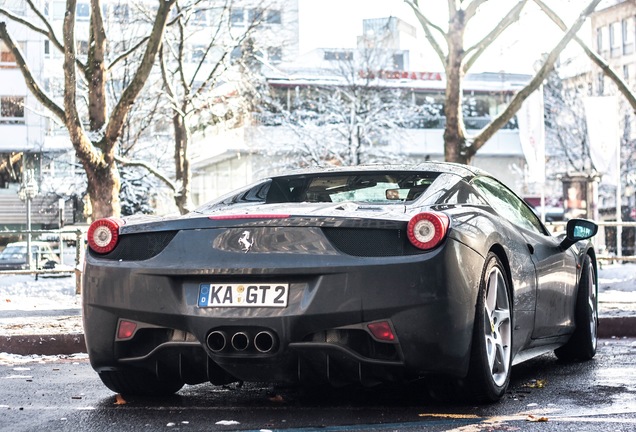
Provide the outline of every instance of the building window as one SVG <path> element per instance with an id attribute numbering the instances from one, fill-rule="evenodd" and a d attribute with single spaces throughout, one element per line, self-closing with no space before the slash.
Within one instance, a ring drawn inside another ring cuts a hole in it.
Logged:
<path id="1" fill-rule="evenodd" d="M 118 4 L 112 5 L 112 15 L 115 20 L 118 21 L 128 20 L 129 16 L 130 13 L 128 4 L 120 4 L 122 3 Z"/>
<path id="2" fill-rule="evenodd" d="M 26 12 L 26 2 L 23 0 L 0 0 L 0 6 L 8 10 L 17 15 L 21 16 L 25 16 Z"/>
<path id="3" fill-rule="evenodd" d="M 244 25 L 244 11 L 241 7 L 237 9 L 232 9 L 230 15 L 230 22 L 232 26 L 240 26 Z"/>
<path id="4" fill-rule="evenodd" d="M 635 32 L 634 17 L 630 17 L 622 20 L 622 32 L 623 48 L 622 46 L 623 55 L 628 55 L 634 53 L 634 44 Z"/>
<path id="5" fill-rule="evenodd" d="M 621 53 L 621 49 L 619 33 L 619 22 L 615 22 L 610 24 L 609 28 L 610 50 L 610 57 L 618 57 Z"/>
<path id="6" fill-rule="evenodd" d="M 194 63 L 200 63 L 204 61 L 204 58 L 206 50 L 206 46 L 204 45 L 194 45 L 193 47 L 192 45 L 191 61 Z"/>
<path id="7" fill-rule="evenodd" d="M 353 58 L 353 52 L 351 51 L 324 51 L 324 60 L 352 60 Z"/>
<path id="8" fill-rule="evenodd" d="M 0 99 L 0 123 L 5 124 L 24 124 L 24 97 L 20 96 L 2 96 Z"/>
<path id="9" fill-rule="evenodd" d="M 61 20 L 64 18 L 66 10 L 66 5 L 64 1 L 54 1 L 52 5 L 52 18 L 55 20 Z"/>
<path id="10" fill-rule="evenodd" d="M 81 40 L 76 42 L 76 54 L 82 56 L 87 56 L 89 47 L 88 41 L 83 41 Z"/>
<path id="11" fill-rule="evenodd" d="M 233 60 L 236 60 L 242 57 L 242 50 L 240 46 L 238 46 L 233 48 L 230 54 L 230 58 Z"/>
<path id="12" fill-rule="evenodd" d="M 46 57 L 49 57 L 50 55 L 50 42 L 49 40 L 45 40 L 44 43 L 44 53 Z"/>
<path id="13" fill-rule="evenodd" d="M 597 75 L 597 95 L 602 96 L 604 93 L 604 78 L 605 78 L 603 73 L 601 73 Z"/>
<path id="14" fill-rule="evenodd" d="M 251 23 L 255 23 L 259 21 L 262 21 L 264 17 L 264 13 L 263 9 L 257 8 L 253 8 L 255 9 L 249 9 L 248 12 L 248 22 Z"/>
<path id="15" fill-rule="evenodd" d="M 628 64 L 624 64 L 626 65 L 623 65 L 623 76 L 624 80 L 629 81 L 630 76 L 629 69 L 630 69 Z"/>
<path id="16" fill-rule="evenodd" d="M 269 24 L 281 24 L 282 20 L 281 19 L 281 11 L 279 10 L 268 10 L 266 15 L 265 22 Z"/>
<path id="17" fill-rule="evenodd" d="M 192 21 L 193 25 L 199 26 L 203 26 L 207 24 L 207 11 L 204 9 L 199 9 L 194 12 L 193 20 Z"/>
<path id="18" fill-rule="evenodd" d="M 598 53 L 602 53 L 604 47 L 603 46 L 603 33 L 602 28 L 597 28 L 596 31 L 597 51 Z"/>
<path id="19" fill-rule="evenodd" d="M 7 47 L 3 41 L 0 41 L 0 68 L 13 68 L 17 67 L 15 57 L 12 51 Z"/>
<path id="20" fill-rule="evenodd" d="M 89 20 L 90 14 L 90 8 L 88 4 L 86 3 L 78 3 L 76 6 L 76 19 L 79 21 L 85 21 Z"/>
<path id="21" fill-rule="evenodd" d="M 269 61 L 274 63 L 282 61 L 282 48 L 280 47 L 269 47 L 267 51 L 268 53 L 268 59 Z"/>

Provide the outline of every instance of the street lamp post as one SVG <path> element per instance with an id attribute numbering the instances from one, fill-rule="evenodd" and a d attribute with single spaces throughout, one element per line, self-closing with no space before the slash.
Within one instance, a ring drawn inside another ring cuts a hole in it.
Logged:
<path id="1" fill-rule="evenodd" d="M 31 249 L 31 203 L 32 201 L 38 193 L 38 187 L 33 175 L 33 170 L 29 170 L 24 173 L 26 174 L 21 185 L 18 194 L 21 201 L 26 202 L 27 244 L 26 264 L 29 270 L 32 270 Z"/>

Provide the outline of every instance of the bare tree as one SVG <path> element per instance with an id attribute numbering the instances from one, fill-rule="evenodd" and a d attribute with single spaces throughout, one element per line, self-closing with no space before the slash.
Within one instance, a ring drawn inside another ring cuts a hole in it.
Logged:
<path id="1" fill-rule="evenodd" d="M 238 81 L 236 63 L 244 54 L 246 44 L 268 12 L 265 7 L 251 10 L 259 12 L 249 17 L 248 22 L 242 22 L 240 27 L 232 28 L 233 0 L 219 0 L 203 2 L 199 0 L 186 1 L 176 3 L 177 16 L 174 26 L 166 33 L 164 47 L 159 54 L 164 90 L 169 102 L 170 115 L 174 131 L 175 203 L 181 213 L 186 213 L 192 209 L 191 194 L 191 172 L 189 149 L 192 139 L 192 131 L 203 124 L 215 124 L 223 119 L 214 114 L 219 111 L 224 96 L 221 85 L 232 80 Z M 220 117 L 234 116 L 239 114 L 225 111 Z M 235 100 L 241 95 L 233 95 Z M 233 93 L 238 89 L 232 88 Z"/>
<path id="2" fill-rule="evenodd" d="M 265 125 L 278 124 L 291 135 L 272 147 L 270 151 L 278 155 L 276 162 L 280 168 L 295 168 L 309 166 L 342 165 L 355 165 L 367 163 L 396 161 L 398 152 L 390 147 L 391 139 L 400 134 L 400 129 L 413 122 L 418 113 L 416 108 L 407 96 L 408 91 L 386 86 L 383 74 L 395 69 L 393 54 L 395 50 L 387 49 L 379 43 L 373 43 L 355 50 L 336 50 L 327 52 L 332 64 L 331 68 L 323 72 L 337 82 L 333 84 L 303 84 L 293 88 L 268 87 L 263 103 L 259 108 L 260 121 Z M 286 153 L 288 157 L 280 158 Z"/>
<path id="3" fill-rule="evenodd" d="M 427 39 L 443 64 L 446 78 L 445 107 L 446 124 L 444 133 L 445 147 L 445 160 L 455 162 L 469 164 L 479 149 L 483 147 L 490 138 L 513 117 L 527 97 L 540 86 L 553 68 L 560 54 L 582 26 L 585 20 L 594 10 L 601 0 L 592 0 L 545 59 L 542 65 L 530 82 L 514 96 L 506 108 L 487 125 L 474 136 L 467 136 L 462 119 L 462 82 L 466 73 L 493 42 L 511 25 L 518 20 L 521 12 L 528 0 L 519 0 L 493 29 L 474 45 L 465 48 L 464 41 L 465 31 L 471 20 L 476 19 L 480 7 L 489 0 L 448 0 L 448 26 L 447 30 L 436 24 L 427 16 L 425 9 L 419 6 L 419 0 L 404 0 L 414 12 L 424 31 Z"/>
<path id="4" fill-rule="evenodd" d="M 170 11 L 176 0 L 158 0 L 154 19 L 147 35 L 128 51 L 121 54 L 109 63 L 107 48 L 108 44 L 100 0 L 91 0 L 88 51 L 86 60 L 82 61 L 76 50 L 75 26 L 76 0 L 67 0 L 61 41 L 56 35 L 51 24 L 31 0 L 26 0 L 29 7 L 39 19 L 38 23 L 33 23 L 0 7 L 0 14 L 48 38 L 53 46 L 64 54 L 64 96 L 62 106 L 45 93 L 27 63 L 19 46 L 15 43 L 4 22 L 0 23 L 0 37 L 12 52 L 30 90 L 42 105 L 51 111 L 66 127 L 75 152 L 87 175 L 87 187 L 94 218 L 120 215 L 120 177 L 116 160 L 117 144 L 130 109 L 143 87 L 153 67 L 157 53 L 161 46 Z M 135 74 L 125 88 L 116 104 L 109 110 L 106 86 L 112 68 L 122 59 L 137 51 L 142 52 Z M 79 85 L 80 81 L 86 82 L 85 91 Z M 82 104 L 83 97 L 86 101 L 85 116 Z"/>

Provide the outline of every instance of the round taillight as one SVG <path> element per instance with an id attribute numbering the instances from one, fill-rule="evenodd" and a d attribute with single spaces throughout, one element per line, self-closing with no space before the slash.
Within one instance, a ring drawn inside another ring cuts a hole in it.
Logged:
<path id="1" fill-rule="evenodd" d="M 122 222 L 114 218 L 98 219 L 90 225 L 87 235 L 88 245 L 94 251 L 101 254 L 105 254 L 111 252 L 116 246 L 119 236 L 119 228 Z"/>
<path id="2" fill-rule="evenodd" d="M 449 223 L 449 219 L 447 215 L 443 213 L 424 212 L 414 215 L 409 222 L 407 228 L 407 235 L 410 242 L 416 247 L 420 249 L 427 250 L 432 249 L 439 245 L 445 237 L 448 230 Z"/>

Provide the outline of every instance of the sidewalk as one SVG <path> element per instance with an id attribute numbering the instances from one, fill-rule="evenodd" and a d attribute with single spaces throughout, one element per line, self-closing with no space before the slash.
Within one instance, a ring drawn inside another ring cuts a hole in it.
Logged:
<path id="1" fill-rule="evenodd" d="M 33 276 L 0 276 L 0 352 L 21 355 L 64 355 L 85 352 L 84 338 L 81 317 L 81 297 L 75 294 L 74 277 L 41 277 L 36 281 Z M 599 272 L 599 338 L 636 337 L 636 264 L 603 265 Z"/>

